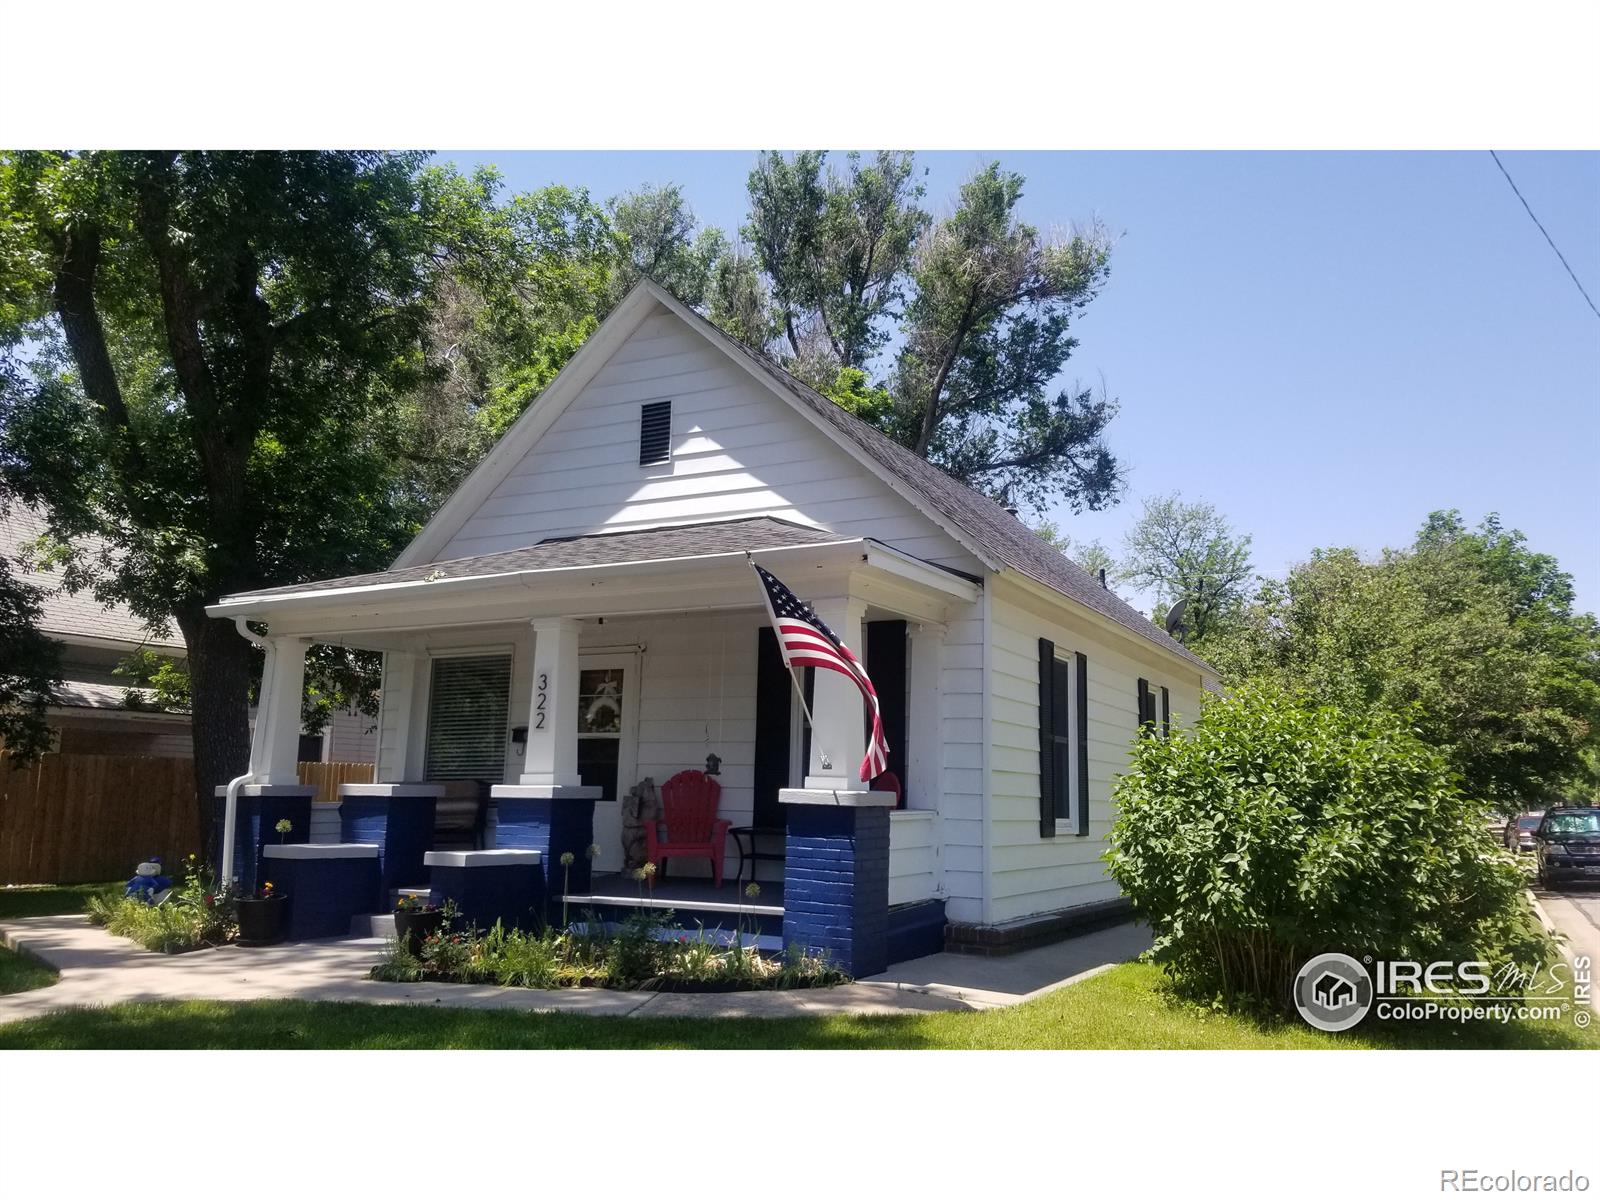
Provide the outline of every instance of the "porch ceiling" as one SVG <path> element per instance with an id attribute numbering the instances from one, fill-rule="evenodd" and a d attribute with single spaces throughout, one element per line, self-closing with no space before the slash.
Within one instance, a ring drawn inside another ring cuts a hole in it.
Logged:
<path id="1" fill-rule="evenodd" d="M 779 574 L 801 595 L 857 594 L 878 605 L 923 619 L 942 620 L 948 602 L 974 599 L 980 591 L 971 579 L 864 538 L 849 538 L 768 516 L 556 539 L 512 551 L 230 596 L 207 608 L 212 617 L 266 620 L 273 634 L 312 635 L 383 649 L 387 632 L 518 621 L 544 616 L 595 617 L 760 606 L 760 590 L 747 562 L 753 557 Z"/>

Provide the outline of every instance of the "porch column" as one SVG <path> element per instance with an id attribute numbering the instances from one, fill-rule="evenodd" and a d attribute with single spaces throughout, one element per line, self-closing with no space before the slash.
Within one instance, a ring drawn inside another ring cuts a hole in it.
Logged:
<path id="1" fill-rule="evenodd" d="M 270 638 L 271 651 L 265 664 L 255 729 L 252 741 L 250 767 L 259 785 L 299 785 L 297 768 L 306 653 L 311 643 L 306 639 L 287 637 Z"/>
<path id="2" fill-rule="evenodd" d="M 300 785 L 297 770 L 305 657 L 310 641 L 291 637 L 267 638 L 270 649 L 264 667 L 254 732 L 251 743 L 250 769 L 256 780 L 241 787 L 236 798 L 233 845 L 226 856 L 231 860 L 231 879 L 248 893 L 264 878 L 264 849 L 271 844 L 301 844 L 309 839 L 312 799 L 316 788 Z M 223 865 L 226 822 L 226 786 L 215 787 L 213 865 L 220 871 Z M 276 826 L 287 819 L 290 832 L 279 835 Z"/>
<path id="3" fill-rule="evenodd" d="M 869 785 L 858 777 L 867 746 L 864 701 L 856 684 L 835 670 L 815 670 L 812 706 L 813 724 L 810 755 L 804 787 L 809 790 L 840 791 L 866 791 Z M 811 601 L 816 614 L 859 659 L 863 654 L 863 621 L 866 605 L 864 600 L 847 596 Z"/>
<path id="4" fill-rule="evenodd" d="M 526 786 L 567 787 L 581 785 L 577 762 L 578 740 L 579 639 L 580 621 L 572 616 L 534 619 L 535 643 L 527 744 L 520 784 Z"/>

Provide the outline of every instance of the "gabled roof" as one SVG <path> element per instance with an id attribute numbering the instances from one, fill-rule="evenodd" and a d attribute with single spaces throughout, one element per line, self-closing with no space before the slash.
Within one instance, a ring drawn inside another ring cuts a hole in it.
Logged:
<path id="1" fill-rule="evenodd" d="M 175 637 L 151 635 L 144 621 L 122 604 L 104 606 L 86 590 L 74 594 L 62 590 L 63 573 L 59 569 L 27 570 L 21 564 L 24 548 L 49 532 L 43 515 L 18 503 L 0 514 L 0 555 L 12 561 L 15 577 L 42 590 L 40 630 L 61 640 L 124 643 L 130 648 L 144 646 L 155 650 L 184 651 L 184 643 Z M 106 548 L 99 538 L 79 537 L 74 544 L 93 554 Z"/>
<path id="2" fill-rule="evenodd" d="M 903 482 L 923 505 L 944 517 L 951 532 L 982 558 L 1021 573 L 1116 622 L 1132 632 L 1210 672 L 1215 669 L 1098 582 L 1094 576 L 1045 541 L 994 500 L 956 480 L 836 404 L 664 292 L 661 301 L 721 348 L 757 369 L 777 389 L 843 439 L 870 458 L 880 472 Z"/>
<path id="3" fill-rule="evenodd" d="M 485 496 L 551 425 L 657 302 L 718 348 L 856 460 L 888 483 L 899 495 L 994 571 L 1013 570 L 1097 613 L 1166 652 L 1179 657 L 1211 674 L 1215 670 L 1038 536 L 996 502 L 951 477 L 804 384 L 758 352 L 743 345 L 649 279 L 640 280 L 573 357 L 537 401 L 526 410 L 396 561 L 396 569 L 423 568 L 431 546 L 469 517 L 478 497 Z"/>
<path id="4" fill-rule="evenodd" d="M 756 517 L 719 522 L 709 522 L 547 539 L 529 547 L 366 574 L 267 589 L 226 597 L 229 603 L 264 597 L 428 581 L 432 578 L 475 578 L 573 567 L 604 566 L 838 542 L 838 535 L 772 517 Z"/>

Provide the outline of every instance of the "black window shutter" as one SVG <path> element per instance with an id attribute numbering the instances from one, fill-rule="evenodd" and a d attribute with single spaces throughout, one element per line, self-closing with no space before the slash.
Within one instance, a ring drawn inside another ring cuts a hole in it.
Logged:
<path id="1" fill-rule="evenodd" d="M 1149 681 L 1143 678 L 1137 678 L 1137 722 L 1141 730 L 1151 719 L 1151 698 Z"/>
<path id="2" fill-rule="evenodd" d="M 1076 818 L 1076 836 L 1086 836 L 1089 832 L 1089 793 L 1087 657 L 1082 653 L 1075 653 L 1075 668 L 1074 673 L 1076 712 L 1076 768 L 1078 795 Z"/>
<path id="3" fill-rule="evenodd" d="M 668 400 L 641 405 L 639 465 L 654 465 L 669 462 L 670 455 L 672 402 Z"/>
<path id="4" fill-rule="evenodd" d="M 1170 737 L 1170 699 L 1168 687 L 1162 686 L 1160 690 L 1160 718 L 1163 737 Z"/>
<path id="5" fill-rule="evenodd" d="M 1055 651 L 1053 641 L 1041 638 L 1038 642 L 1039 731 L 1040 837 L 1054 838 L 1056 830 L 1056 812 L 1055 697 L 1054 693 L 1055 665 Z"/>
<path id="6" fill-rule="evenodd" d="M 867 672 L 878 695 L 881 719 L 889 751 L 887 770 L 895 774 L 901 785 L 901 809 L 908 806 L 909 793 L 906 760 L 908 728 L 907 697 L 908 644 L 906 620 L 887 620 L 867 622 L 865 655 Z"/>
<path id="7" fill-rule="evenodd" d="M 757 679 L 753 777 L 754 790 L 753 819 L 756 826 L 781 827 L 786 822 L 778 792 L 789 785 L 792 684 L 773 630 L 764 624 L 758 631 Z"/>

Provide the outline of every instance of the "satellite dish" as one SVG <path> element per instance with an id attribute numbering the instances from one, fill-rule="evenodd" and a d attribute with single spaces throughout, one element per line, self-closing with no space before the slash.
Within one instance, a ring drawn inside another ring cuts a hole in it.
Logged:
<path id="1" fill-rule="evenodd" d="M 1187 597 L 1181 599 L 1170 609 L 1166 615 L 1164 624 L 1167 632 L 1174 637 L 1180 637 L 1187 629 L 1185 621 L 1188 599 Z"/>

